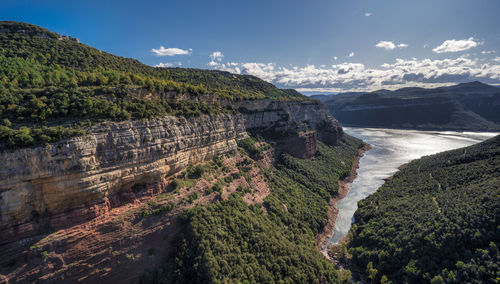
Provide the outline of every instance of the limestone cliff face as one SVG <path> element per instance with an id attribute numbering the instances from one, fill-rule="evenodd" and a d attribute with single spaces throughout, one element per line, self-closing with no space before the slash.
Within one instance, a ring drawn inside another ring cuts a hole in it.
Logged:
<path id="1" fill-rule="evenodd" d="M 242 110 L 242 114 L 222 114 L 187 118 L 171 116 L 155 119 L 102 124 L 92 127 L 87 135 L 40 147 L 0 152 L 0 158 L 3 164 L 0 170 L 0 244 L 42 232 L 50 228 L 63 227 L 95 217 L 125 202 L 130 202 L 140 195 L 153 195 L 159 193 L 168 185 L 167 178 L 191 164 L 209 160 L 216 156 L 236 150 L 236 140 L 247 136 L 247 129 L 275 128 L 296 130 L 297 125 L 307 125 L 320 129 L 318 133 L 336 133 L 328 141 L 335 144 L 342 132 L 340 126 L 334 118 L 329 115 L 322 105 L 312 102 L 279 102 L 267 100 L 237 102 L 237 107 Z M 316 151 L 316 131 L 308 131 L 296 136 L 298 143 L 294 143 L 293 154 L 303 158 L 311 157 Z"/>
<path id="2" fill-rule="evenodd" d="M 284 129 L 289 128 L 292 123 L 303 123 L 311 127 L 315 128 L 321 124 L 327 123 L 333 128 L 339 128 L 339 122 L 331 116 L 323 105 L 314 101 L 292 102 L 280 101 L 265 99 L 267 100 L 247 100 L 231 104 L 238 108 L 245 115 L 245 127 L 252 128 L 275 127 L 279 129 L 281 127 Z"/>
<path id="3" fill-rule="evenodd" d="M 290 154 L 298 158 L 307 159 L 312 158 L 316 154 L 317 150 L 317 132 L 309 130 L 310 131 L 305 131 L 297 133 L 294 135 L 285 138 L 283 142 L 284 149 Z"/>
<path id="4" fill-rule="evenodd" d="M 238 108 L 244 113 L 245 119 L 245 126 L 250 129 L 255 128 L 274 128 L 279 131 L 295 129 L 298 134 L 312 128 L 317 130 L 317 134 L 313 139 L 318 139 L 329 145 L 336 145 L 338 141 L 343 135 L 343 130 L 338 121 L 328 113 L 327 109 L 321 104 L 314 101 L 305 101 L 300 103 L 294 102 L 287 102 L 268 100 L 257 100 L 253 101 L 243 101 L 239 103 Z M 297 157 L 310 157 L 311 155 L 296 154 Z M 299 135 L 301 138 L 297 142 L 302 143 L 303 135 Z M 298 136 L 294 136 L 289 139 L 294 139 Z"/>

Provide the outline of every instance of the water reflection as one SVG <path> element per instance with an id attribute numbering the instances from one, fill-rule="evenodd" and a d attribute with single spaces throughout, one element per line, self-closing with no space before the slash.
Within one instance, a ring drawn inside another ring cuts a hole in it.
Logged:
<path id="1" fill-rule="evenodd" d="M 361 139 L 372 146 L 372 149 L 365 154 L 361 159 L 357 178 L 349 185 L 350 189 L 346 197 L 339 201 L 338 205 L 339 211 L 335 226 L 335 230 L 330 243 L 337 243 L 341 238 L 345 236 L 350 228 L 355 210 L 357 209 L 357 202 L 371 194 L 384 183 L 384 179 L 394 174 L 399 166 L 411 160 L 427 155 L 471 145 L 482 141 L 497 135 L 493 133 L 455 132 L 445 131 L 447 132 L 424 131 L 382 129 L 360 128 L 355 128 L 345 127 L 344 131 L 348 134 Z"/>

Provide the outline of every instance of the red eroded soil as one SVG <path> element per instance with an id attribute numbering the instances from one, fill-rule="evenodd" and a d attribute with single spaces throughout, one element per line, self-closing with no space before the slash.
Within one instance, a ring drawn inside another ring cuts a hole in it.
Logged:
<path id="1" fill-rule="evenodd" d="M 206 193 L 216 182 L 240 172 L 237 165 L 247 157 L 237 154 L 224 160 L 224 166 L 230 170 L 207 173 L 201 178 L 192 181 L 192 186 L 184 186 L 172 192 L 153 196 L 131 197 L 130 203 L 111 209 L 107 212 L 91 220 L 62 229 L 49 234 L 21 240 L 1 246 L 2 257 L 0 261 L 0 283 L 62 282 L 67 283 L 89 282 L 100 283 L 138 283 L 146 269 L 154 269 L 165 263 L 173 249 L 172 242 L 181 228 L 177 216 L 185 209 L 198 205 L 205 205 L 228 197 L 230 193 L 243 189 L 247 189 L 243 199 L 250 204 L 261 203 L 269 193 L 269 186 L 256 161 L 251 161 L 246 172 L 246 177 L 241 176 L 225 183 L 222 193 L 214 192 Z M 144 210 L 150 208 L 159 208 L 164 204 L 176 204 L 174 210 L 157 214 L 143 214 Z M 188 199 L 196 193 L 194 201 Z"/>

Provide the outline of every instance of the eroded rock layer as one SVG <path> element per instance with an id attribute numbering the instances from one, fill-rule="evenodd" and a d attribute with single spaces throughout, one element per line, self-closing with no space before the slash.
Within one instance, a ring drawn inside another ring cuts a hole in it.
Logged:
<path id="1" fill-rule="evenodd" d="M 190 165 L 212 159 L 216 156 L 236 150 L 237 140 L 247 136 L 247 129 L 269 129 L 296 132 L 294 147 L 289 147 L 295 156 L 307 158 L 314 156 L 317 137 L 326 137 L 325 142 L 333 145 L 342 134 L 342 129 L 336 120 L 328 114 L 322 105 L 312 102 L 283 102 L 267 100 L 254 101 L 243 101 L 235 104 L 242 113 L 232 114 L 205 115 L 188 118 L 171 116 L 149 120 L 99 124 L 91 128 L 87 135 L 40 147 L 0 152 L 0 156 L 3 166 L 0 170 L 0 243 L 5 243 L 46 231 L 50 228 L 60 228 L 96 217 L 123 203 L 133 202 L 137 195 L 154 195 L 164 190 L 168 183 L 167 178 Z M 304 128 L 317 128 L 319 132 L 309 130 L 304 133 Z"/>

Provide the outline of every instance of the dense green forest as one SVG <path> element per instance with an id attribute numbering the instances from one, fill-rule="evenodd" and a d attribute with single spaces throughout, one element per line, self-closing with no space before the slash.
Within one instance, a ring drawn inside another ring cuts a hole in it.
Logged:
<path id="1" fill-rule="evenodd" d="M 5 21 L 0 23 L 0 147 L 23 147 L 37 145 L 55 141 L 84 133 L 84 128 L 91 123 L 106 120 L 118 121 L 123 120 L 149 118 L 166 114 L 181 115 L 196 115 L 228 111 L 233 111 L 220 106 L 215 99 L 237 100 L 267 98 L 285 100 L 304 100 L 308 98 L 289 90 L 280 90 L 271 84 L 252 76 L 231 74 L 227 72 L 195 69 L 171 68 L 156 68 L 145 65 L 136 60 L 112 55 L 80 43 L 76 39 L 62 36 L 31 24 Z M 207 94 L 214 99 L 201 100 L 183 99 L 182 95 L 189 95 L 188 98 Z"/>
<path id="2" fill-rule="evenodd" d="M 350 233 L 349 251 L 352 255 L 352 260 L 355 265 L 367 271 L 367 276 L 374 283 L 379 283 L 380 279 L 401 283 L 498 283 L 500 279 L 500 256 L 498 249 L 500 242 L 500 135 L 490 140 L 468 147 L 421 158 L 411 162 L 380 188 L 374 194 L 359 202 L 359 208 L 355 214 L 355 223 Z"/>
<path id="3" fill-rule="evenodd" d="M 275 168 L 267 171 L 267 178 L 272 192 L 267 196 L 263 205 L 249 205 L 242 201 L 240 194 L 236 192 L 227 200 L 204 207 L 200 206 L 184 212 L 181 217 L 184 225 L 183 231 L 178 240 L 177 251 L 161 269 L 147 272 L 144 277 L 144 282 L 176 283 L 270 283 L 274 282 L 287 283 L 331 283 L 348 282 L 349 273 L 337 271 L 318 250 L 314 244 L 314 235 L 321 231 L 327 220 L 328 201 L 338 190 L 338 180 L 350 173 L 352 162 L 358 151 L 363 145 L 361 141 L 346 135 L 344 141 L 338 146 L 332 147 L 320 143 L 318 153 L 314 159 L 306 160 L 295 158 L 287 154 L 282 155 Z"/>

